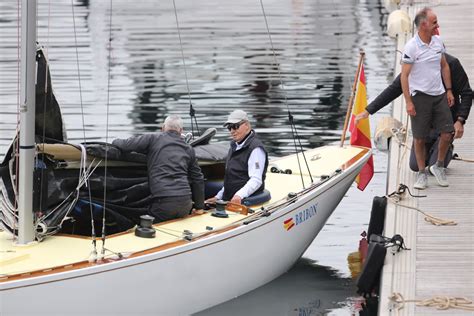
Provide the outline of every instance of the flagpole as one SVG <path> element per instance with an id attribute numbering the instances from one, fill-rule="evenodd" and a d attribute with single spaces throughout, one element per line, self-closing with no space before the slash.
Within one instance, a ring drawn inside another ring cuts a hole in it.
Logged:
<path id="1" fill-rule="evenodd" d="M 365 53 L 361 48 L 360 53 L 359 63 L 353 85 L 352 90 L 347 109 L 344 125 L 343 132 L 341 136 L 341 142 L 340 147 L 343 147 L 345 139 L 349 121 L 352 110 L 355 95 L 358 81 L 363 60 Z"/>

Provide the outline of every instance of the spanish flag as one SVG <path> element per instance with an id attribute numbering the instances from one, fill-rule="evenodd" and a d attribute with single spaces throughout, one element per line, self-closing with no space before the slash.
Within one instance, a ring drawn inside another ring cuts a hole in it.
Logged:
<path id="1" fill-rule="evenodd" d="M 370 126 L 368 118 L 359 121 L 358 125 L 355 127 L 355 116 L 364 111 L 367 105 L 366 81 L 363 64 L 362 64 L 357 85 L 357 90 L 350 122 L 350 127 L 349 129 L 351 133 L 350 144 L 353 145 L 371 148 Z M 371 156 L 360 172 L 356 179 L 357 187 L 363 191 L 370 181 L 374 172 L 373 157 Z"/>
<path id="2" fill-rule="evenodd" d="M 294 218 L 290 218 L 284 221 L 284 228 L 288 231 L 295 226 L 293 219 Z"/>

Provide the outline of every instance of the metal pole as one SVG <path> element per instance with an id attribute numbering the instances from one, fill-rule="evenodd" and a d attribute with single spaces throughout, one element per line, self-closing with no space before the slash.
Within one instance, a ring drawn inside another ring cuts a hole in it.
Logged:
<path id="1" fill-rule="evenodd" d="M 20 103 L 20 128 L 19 169 L 18 182 L 19 188 L 18 207 L 19 217 L 18 244 L 26 244 L 35 240 L 34 224 L 33 201 L 33 179 L 35 148 L 35 103 L 36 61 L 36 0 L 22 0 L 21 7 L 21 42 Z"/>

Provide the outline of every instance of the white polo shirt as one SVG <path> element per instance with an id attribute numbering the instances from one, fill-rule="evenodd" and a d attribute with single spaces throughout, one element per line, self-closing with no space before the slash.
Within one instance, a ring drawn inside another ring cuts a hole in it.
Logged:
<path id="1" fill-rule="evenodd" d="M 429 45 L 425 44 L 420 38 L 417 33 L 413 38 L 409 40 L 405 46 L 401 62 L 408 64 L 413 64 L 408 80 L 409 80 L 409 89 L 411 95 L 415 95 L 417 91 L 422 92 L 429 95 L 436 96 L 443 94 L 445 91 L 443 84 L 441 73 L 441 59 L 442 55 L 445 51 L 444 45 L 439 36 L 436 35 L 432 36 L 431 41 Z"/>

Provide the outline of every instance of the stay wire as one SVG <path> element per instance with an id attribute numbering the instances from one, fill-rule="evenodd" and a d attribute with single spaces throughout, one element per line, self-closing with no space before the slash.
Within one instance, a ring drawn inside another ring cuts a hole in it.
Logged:
<path id="1" fill-rule="evenodd" d="M 82 94 L 81 75 L 80 68 L 78 47 L 76 26 L 74 4 L 74 0 L 71 0 L 72 15 L 74 36 L 75 48 L 76 60 L 78 76 L 79 94 L 82 125 L 83 133 L 83 141 L 85 144 L 87 137 L 86 139 L 85 124 L 85 119 L 83 101 Z M 87 178 L 85 183 L 88 189 L 89 204 L 89 208 L 91 219 L 91 233 L 92 241 L 94 252 L 96 252 L 96 240 L 95 223 L 93 214 L 92 203 L 91 204 L 92 198 L 91 189 L 89 183 L 89 178 Z"/>
<path id="2" fill-rule="evenodd" d="M 111 67 L 112 51 L 112 29 L 113 5 L 113 0 L 110 0 L 109 19 L 109 37 L 108 41 L 109 45 L 108 50 L 108 66 L 107 91 L 106 114 L 106 131 L 105 142 L 104 181 L 103 202 L 102 225 L 102 241 L 101 258 L 104 258 L 106 248 L 105 247 L 106 233 L 105 229 L 106 225 L 106 212 L 107 190 L 107 181 L 108 159 L 108 150 L 109 128 L 109 120 L 110 98 Z"/>
<path id="3" fill-rule="evenodd" d="M 19 0 L 17 2 L 17 64 L 17 115 L 16 133 L 16 138 L 14 142 L 14 153 L 11 154 L 15 157 L 15 174 L 19 175 L 19 142 L 20 120 L 21 86 L 21 74 L 20 76 L 21 68 L 21 37 L 20 33 L 21 27 L 20 25 L 21 21 L 21 4 Z M 18 212 L 18 192 L 16 188 L 18 188 L 18 177 L 14 177 L 13 181 L 13 189 L 15 193 L 14 208 Z M 15 231 L 17 221 L 14 221 L 12 226 Z M 17 234 L 14 234 L 14 239 L 18 238 Z"/>
<path id="4" fill-rule="evenodd" d="M 264 19 L 266 28 L 270 43 L 274 60 L 274 64 L 277 70 L 281 86 L 283 91 L 284 101 L 287 108 L 293 140 L 299 169 L 303 188 L 305 187 L 301 165 L 299 157 L 299 154 L 297 142 L 297 138 L 298 138 L 296 126 L 294 124 L 293 117 L 290 110 L 288 103 L 286 91 L 282 78 L 280 66 L 277 59 L 272 38 L 271 35 L 265 10 L 263 3 L 263 0 L 259 0 L 261 6 L 262 12 Z M 301 150 L 301 154 L 303 155 L 311 182 L 313 182 L 312 175 L 306 160 L 304 152 L 301 145 L 301 143 L 299 140 L 299 145 Z"/>
<path id="5" fill-rule="evenodd" d="M 302 149 L 303 147 L 301 143 L 301 138 L 300 138 L 297 130 L 295 124 L 294 126 L 294 122 L 293 125 L 295 130 L 296 138 L 298 142 L 300 149 L 301 147 L 302 153 L 302 154 L 306 167 L 307 168 L 311 183 L 315 182 L 314 181 L 307 161 L 306 156 L 303 151 Z M 301 168 L 300 169 L 301 171 Z"/>
<path id="6" fill-rule="evenodd" d="M 52 98 L 52 91 L 50 95 L 48 95 L 49 64 L 48 56 L 50 41 L 50 31 L 51 9 L 51 1 L 48 1 L 48 11 L 47 34 L 47 44 L 45 49 L 46 50 L 42 52 L 45 60 L 45 74 L 44 91 L 43 112 L 43 121 L 42 138 L 41 140 L 44 145 L 46 135 L 46 105 L 51 104 Z M 43 204 L 43 198 L 44 174 L 44 169 L 46 168 L 41 167 L 39 198 L 40 199 L 39 204 L 39 210 L 40 212 Z"/>
<path id="7" fill-rule="evenodd" d="M 295 149 L 298 166 L 298 168 L 300 172 L 300 176 L 302 183 L 302 187 L 305 188 L 304 180 L 300 160 L 298 153 L 298 149 L 295 137 L 296 131 L 296 127 L 294 126 L 293 115 L 291 114 L 289 108 L 288 111 L 288 118 L 290 123 L 290 127 L 292 132 L 294 147 Z"/>
<path id="8" fill-rule="evenodd" d="M 186 86 L 188 95 L 189 104 L 191 120 L 191 130 L 194 138 L 194 131 L 193 118 L 194 120 L 196 125 L 197 133 L 200 137 L 200 133 L 199 128 L 195 114 L 195 111 L 193 107 L 191 97 L 188 77 L 187 70 L 186 62 L 185 61 L 184 50 L 181 37 L 181 33 L 180 29 L 179 22 L 175 0 L 173 0 L 173 4 L 174 8 L 175 18 L 179 41 L 180 47 L 183 66 L 185 77 Z"/>

